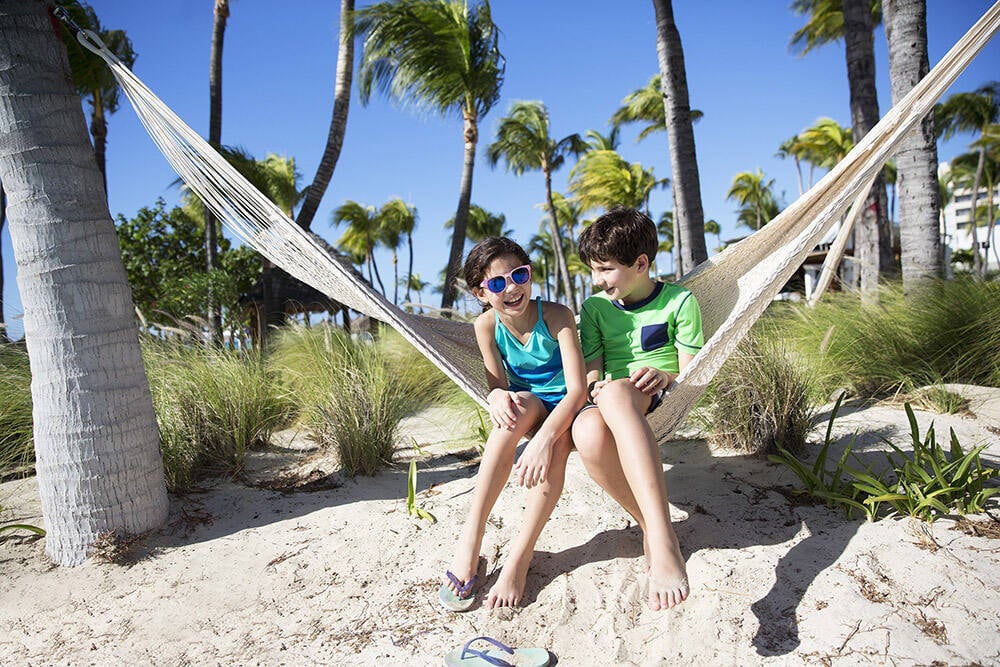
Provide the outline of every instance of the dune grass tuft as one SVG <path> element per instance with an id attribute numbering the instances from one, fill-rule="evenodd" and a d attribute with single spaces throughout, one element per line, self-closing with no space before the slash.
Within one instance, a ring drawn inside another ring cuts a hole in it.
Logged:
<path id="1" fill-rule="evenodd" d="M 23 345 L 15 343 L 0 344 L 0 475 L 29 475 L 34 460 L 33 437 L 32 401 L 30 388 L 31 376 L 28 357 Z"/>

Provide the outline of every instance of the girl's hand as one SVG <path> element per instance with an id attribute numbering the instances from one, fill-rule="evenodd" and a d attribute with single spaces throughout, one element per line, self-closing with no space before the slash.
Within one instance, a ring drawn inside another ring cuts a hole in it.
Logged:
<path id="1" fill-rule="evenodd" d="M 630 382 L 639 390 L 644 394 L 651 395 L 662 389 L 666 388 L 672 380 L 672 376 L 669 374 L 652 367 L 642 367 L 632 372 L 629 378 Z"/>
<path id="2" fill-rule="evenodd" d="M 494 389 L 489 395 L 488 400 L 490 417 L 493 424 L 497 429 L 514 430 L 518 416 L 523 413 L 524 406 L 520 397 L 515 392 L 505 391 L 501 389 Z"/>
<path id="3" fill-rule="evenodd" d="M 592 403 L 596 404 L 598 396 L 602 388 L 611 382 L 611 380 L 598 380 L 589 385 L 587 398 Z"/>
<path id="4" fill-rule="evenodd" d="M 531 488 L 546 481 L 551 459 L 551 452 L 552 448 L 550 443 L 543 443 L 536 438 L 532 438 L 526 446 L 515 467 L 515 471 L 518 485 Z"/>

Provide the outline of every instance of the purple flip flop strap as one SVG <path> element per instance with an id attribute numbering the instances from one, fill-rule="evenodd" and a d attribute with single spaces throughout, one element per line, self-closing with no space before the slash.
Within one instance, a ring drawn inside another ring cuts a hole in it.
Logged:
<path id="1" fill-rule="evenodd" d="M 446 571 L 446 575 L 458 590 L 458 597 L 461 599 L 465 599 L 467 594 L 472 588 L 477 580 L 478 575 L 473 575 L 463 586 L 459 579 L 450 571 Z"/>
<path id="2" fill-rule="evenodd" d="M 492 638 L 485 636 L 470 639 L 463 648 L 461 659 L 463 660 L 470 656 L 478 657 L 497 667 L 516 667 L 511 663 L 500 658 L 491 656 L 486 652 L 470 648 L 471 643 L 482 640 L 492 644 L 503 651 L 511 655 L 515 655 L 515 650 Z"/>

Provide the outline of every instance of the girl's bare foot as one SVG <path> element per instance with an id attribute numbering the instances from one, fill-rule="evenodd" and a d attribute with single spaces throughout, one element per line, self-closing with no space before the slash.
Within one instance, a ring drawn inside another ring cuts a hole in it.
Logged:
<path id="1" fill-rule="evenodd" d="M 484 608 L 489 609 L 501 607 L 516 607 L 520 605 L 526 583 L 526 577 L 532 554 L 530 553 L 525 557 L 514 558 L 513 554 L 503 567 L 497 581 L 490 590 L 483 603 Z"/>
<path id="2" fill-rule="evenodd" d="M 656 562 L 660 559 L 651 559 L 651 564 L 648 576 L 648 586 L 649 592 L 648 602 L 651 609 L 656 610 L 669 609 L 682 603 L 689 596 L 689 587 L 684 560 L 678 546 L 674 544 L 667 552 L 662 562 Z"/>
<path id="3" fill-rule="evenodd" d="M 459 597 L 465 598 L 472 595 L 473 591 L 461 591 L 460 588 L 464 586 L 477 574 L 480 558 L 476 541 L 462 538 L 456 547 L 456 551 L 449 571 L 453 574 L 459 585 L 446 576 L 444 577 L 443 584 Z"/>

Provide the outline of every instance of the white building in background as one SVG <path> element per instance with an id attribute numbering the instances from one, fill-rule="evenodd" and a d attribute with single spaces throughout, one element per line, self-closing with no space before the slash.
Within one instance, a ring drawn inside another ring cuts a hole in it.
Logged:
<path id="1" fill-rule="evenodd" d="M 946 270 L 950 276 L 952 271 L 951 258 L 952 253 L 957 250 L 970 250 L 972 246 L 972 189 L 958 189 L 953 192 L 952 200 L 943 208 L 942 215 L 943 246 L 945 250 Z M 992 244 L 990 237 L 990 226 L 978 227 L 977 233 L 981 256 L 988 255 L 987 268 L 993 270 L 1000 268 L 1000 250 L 996 247 L 1000 242 L 1000 230 L 996 229 L 1000 221 L 1000 184 L 995 186 L 991 194 L 982 184 L 978 193 L 977 207 L 986 206 L 992 196 L 995 218 L 994 222 Z M 939 178 L 944 176 L 950 171 L 950 164 L 945 162 L 939 166 Z"/>

